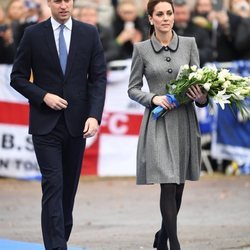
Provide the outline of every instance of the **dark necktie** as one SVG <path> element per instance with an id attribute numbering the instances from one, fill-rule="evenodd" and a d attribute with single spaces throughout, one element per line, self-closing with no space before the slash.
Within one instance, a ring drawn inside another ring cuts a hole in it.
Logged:
<path id="1" fill-rule="evenodd" d="M 59 57 L 62 70 L 65 75 L 66 66 L 67 62 L 67 50 L 66 43 L 64 38 L 63 31 L 66 26 L 63 24 L 60 25 L 59 42 Z"/>

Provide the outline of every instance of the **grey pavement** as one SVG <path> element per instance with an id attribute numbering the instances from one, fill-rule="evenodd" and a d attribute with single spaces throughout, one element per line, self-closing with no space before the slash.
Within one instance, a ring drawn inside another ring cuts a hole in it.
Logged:
<path id="1" fill-rule="evenodd" d="M 159 229 L 161 218 L 159 208 L 159 185 L 137 186 L 134 178 L 98 178 L 82 177 L 79 184 L 74 213 L 74 226 L 69 245 L 81 247 L 91 250 L 153 250 L 152 245 L 154 234 Z M 204 176 L 197 182 L 186 182 L 181 210 L 178 219 L 178 231 L 182 250 L 211 250 L 250 249 L 250 176 L 235 176 L 231 177 L 220 175 Z M 39 181 L 22 181 L 0 178 L 0 238 L 41 243 L 42 241 L 40 227 L 40 205 L 41 193 Z"/>

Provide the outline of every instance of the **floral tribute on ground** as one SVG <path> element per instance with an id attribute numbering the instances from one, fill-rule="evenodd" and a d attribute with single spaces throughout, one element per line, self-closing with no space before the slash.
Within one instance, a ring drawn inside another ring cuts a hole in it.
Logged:
<path id="1" fill-rule="evenodd" d="M 177 78 L 166 85 L 167 92 L 166 97 L 170 103 L 175 103 L 176 107 L 189 102 L 192 101 L 186 94 L 188 90 L 188 88 L 192 85 L 198 84 L 202 89 L 208 93 L 209 103 L 211 107 L 213 102 L 220 105 L 223 110 L 225 108 L 225 104 L 234 105 L 239 109 L 243 116 L 249 115 L 249 109 L 247 108 L 245 100 L 250 97 L 250 77 L 244 77 L 231 73 L 226 69 L 217 69 L 215 65 L 209 66 L 204 66 L 203 68 L 199 68 L 196 66 L 191 66 L 185 65 L 181 67 Z M 168 111 L 161 106 L 157 106 L 157 107 L 153 109 L 152 114 L 155 120 L 165 115 Z"/>

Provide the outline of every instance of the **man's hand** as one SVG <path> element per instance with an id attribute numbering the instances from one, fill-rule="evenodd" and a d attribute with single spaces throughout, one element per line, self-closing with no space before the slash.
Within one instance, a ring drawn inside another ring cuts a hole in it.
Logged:
<path id="1" fill-rule="evenodd" d="M 68 102 L 64 99 L 54 94 L 48 93 L 44 96 L 44 97 L 43 101 L 47 104 L 46 105 L 55 110 L 59 110 L 66 109 L 68 105 Z"/>
<path id="2" fill-rule="evenodd" d="M 83 132 L 83 137 L 86 138 L 92 137 L 95 136 L 99 128 L 98 121 L 94 118 L 90 117 L 90 119 L 89 117 L 85 123 L 85 126 Z"/>

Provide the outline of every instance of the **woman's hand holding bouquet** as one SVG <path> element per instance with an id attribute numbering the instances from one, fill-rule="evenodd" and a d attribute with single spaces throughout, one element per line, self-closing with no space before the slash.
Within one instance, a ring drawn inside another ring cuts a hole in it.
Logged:
<path id="1" fill-rule="evenodd" d="M 166 95 L 162 96 L 154 96 L 152 100 L 153 104 L 157 106 L 160 106 L 166 110 L 170 110 L 177 107 L 176 104 L 177 103 L 171 103 L 169 99 L 166 96 Z"/>
<path id="2" fill-rule="evenodd" d="M 206 91 L 202 91 L 202 89 L 197 83 L 196 85 L 192 85 L 188 88 L 188 92 L 186 93 L 189 98 L 194 101 L 197 102 L 202 105 L 203 103 L 204 105 L 207 101 L 207 97 L 208 95 Z"/>
<path id="3" fill-rule="evenodd" d="M 155 120 L 165 115 L 170 109 L 176 108 L 180 105 L 185 104 L 193 100 L 198 103 L 203 104 L 207 103 L 207 98 L 212 98 L 214 102 L 220 105 L 223 110 L 226 104 L 235 104 L 242 114 L 249 112 L 245 106 L 244 99 L 250 96 L 250 77 L 242 77 L 235 74 L 231 73 L 226 69 L 222 69 L 218 70 L 215 66 L 212 67 L 206 66 L 200 69 L 195 66 L 184 65 L 181 68 L 176 80 L 171 81 L 170 83 L 166 85 L 167 93 L 165 96 L 155 96 L 152 101 L 157 107 L 153 109 L 152 113 Z"/>

